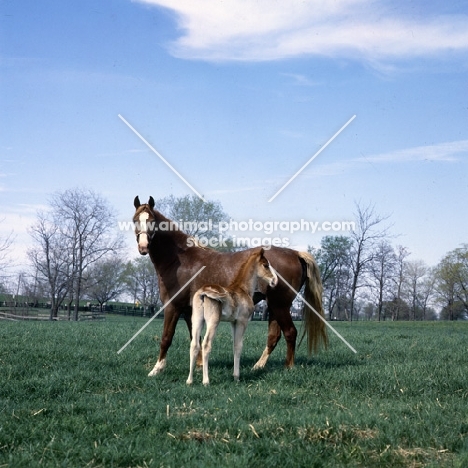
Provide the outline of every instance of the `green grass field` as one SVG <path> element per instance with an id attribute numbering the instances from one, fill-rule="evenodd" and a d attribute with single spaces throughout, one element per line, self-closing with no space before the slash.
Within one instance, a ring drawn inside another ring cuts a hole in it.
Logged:
<path id="1" fill-rule="evenodd" d="M 106 321 L 74 323 L 66 322 L 50 323 L 0 322 L 0 467 L 68 466 L 73 467 L 307 467 L 338 466 L 468 467 L 468 323 L 334 323 L 335 328 L 359 351 L 356 356 L 333 334 L 330 349 L 308 359 L 304 345 L 298 350 L 295 369 L 284 370 L 285 345 L 282 339 L 263 372 L 250 370 L 266 344 L 266 322 L 253 322 L 247 329 L 241 365 L 241 380 L 237 384 L 232 381 L 232 359 L 230 326 L 222 323 L 216 338 L 210 363 L 211 386 L 203 387 L 199 370 L 193 387 L 186 386 L 189 356 L 189 340 L 185 324 L 180 323 L 169 354 L 168 367 L 162 375 L 148 379 L 147 374 L 156 361 L 163 322 L 155 320 L 118 356 L 118 351 L 146 321 L 110 317 Z"/>

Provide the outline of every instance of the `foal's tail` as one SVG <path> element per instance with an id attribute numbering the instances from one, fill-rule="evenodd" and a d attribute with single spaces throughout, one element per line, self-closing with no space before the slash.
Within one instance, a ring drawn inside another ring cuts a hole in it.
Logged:
<path id="1" fill-rule="evenodd" d="M 217 285 L 204 285 L 200 291 L 200 295 L 202 298 L 206 296 L 214 300 L 222 303 L 226 301 L 228 295 L 227 291 L 224 287 Z"/>
<path id="2" fill-rule="evenodd" d="M 305 262 L 307 278 L 305 282 L 304 295 L 305 302 L 303 308 L 304 332 L 301 341 L 307 334 L 307 342 L 309 355 L 312 351 L 317 352 L 322 344 L 326 349 L 328 345 L 328 339 L 322 302 L 322 285 L 320 271 L 316 262 L 313 256 L 306 252 L 298 252 L 299 257 Z"/>

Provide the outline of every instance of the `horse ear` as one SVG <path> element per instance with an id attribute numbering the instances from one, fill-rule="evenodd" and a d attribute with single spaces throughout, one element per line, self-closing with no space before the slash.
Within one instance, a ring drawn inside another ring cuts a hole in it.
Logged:
<path id="1" fill-rule="evenodd" d="M 264 256 L 264 249 L 263 246 L 260 250 L 260 256 Z"/>
<path id="2" fill-rule="evenodd" d="M 141 204 L 138 196 L 136 196 L 134 200 L 134 205 L 137 210 L 139 208 Z"/>
<path id="3" fill-rule="evenodd" d="M 155 202 L 152 196 L 150 196 L 149 199 L 148 203 L 151 209 L 153 209 L 155 205 Z"/>

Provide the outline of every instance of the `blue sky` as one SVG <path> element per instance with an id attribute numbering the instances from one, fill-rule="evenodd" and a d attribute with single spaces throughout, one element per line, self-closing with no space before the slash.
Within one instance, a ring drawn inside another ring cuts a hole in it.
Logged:
<path id="1" fill-rule="evenodd" d="M 337 221 L 354 220 L 355 202 L 373 203 L 378 214 L 391 215 L 392 233 L 400 235 L 392 242 L 408 247 L 413 257 L 434 265 L 448 251 L 467 241 L 466 201 L 468 197 L 468 6 L 466 2 L 410 1 L 396 7 L 392 2 L 360 0 L 271 2 L 264 0 L 254 1 L 122 0 L 38 1 L 0 1 L 0 219 L 0 236 L 15 230 L 15 255 L 20 263 L 30 240 L 25 231 L 55 191 L 79 186 L 91 188 L 104 195 L 115 208 L 120 221 L 132 218 L 134 196 L 159 198 L 193 192 L 143 144 L 117 116 L 121 113 L 205 198 L 218 200 L 233 219 Z M 355 114 L 354 121 L 270 204 L 267 200 Z M 292 247 L 319 246 L 321 234 L 299 233 L 290 238 Z M 136 253 L 129 234 L 130 253 Z"/>

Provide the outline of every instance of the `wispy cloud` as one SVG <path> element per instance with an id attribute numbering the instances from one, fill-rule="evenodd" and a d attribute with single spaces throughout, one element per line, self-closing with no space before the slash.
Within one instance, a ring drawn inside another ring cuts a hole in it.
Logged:
<path id="1" fill-rule="evenodd" d="M 421 146 L 405 149 L 354 159 L 354 161 L 362 162 L 381 163 L 400 163 L 414 161 L 440 161 L 451 162 L 458 161 L 462 155 L 468 153 L 468 140 L 458 140 L 460 141 L 447 142 L 433 145 Z"/>
<path id="2" fill-rule="evenodd" d="M 329 163 L 324 162 L 315 165 L 308 169 L 307 176 L 312 178 L 334 176 L 346 173 L 364 164 L 383 165 L 393 164 L 394 165 L 400 165 L 412 162 L 428 162 L 451 163 L 462 161 L 464 159 L 468 161 L 468 140 L 458 140 L 460 141 L 447 142 L 431 145 L 420 146 L 397 150 L 389 152 L 341 160 Z"/>
<path id="3" fill-rule="evenodd" d="M 290 78 L 293 84 L 299 86 L 317 86 L 321 84 L 322 83 L 317 82 L 302 74 L 284 73 L 281 74 L 284 76 Z"/>
<path id="4" fill-rule="evenodd" d="M 426 57 L 448 52 L 468 50 L 468 16 L 460 14 L 419 17 L 405 17 L 389 10 L 384 0 L 337 0 L 330 2 L 315 0 L 290 0 L 286 3 L 267 0 L 226 0 L 222 2 L 215 0 L 138 0 L 145 3 L 167 8 L 175 12 L 182 35 L 171 46 L 171 52 L 177 57 L 217 61 L 235 60 L 246 61 L 264 61 L 311 55 L 360 58 L 372 63 L 398 58 Z"/>

